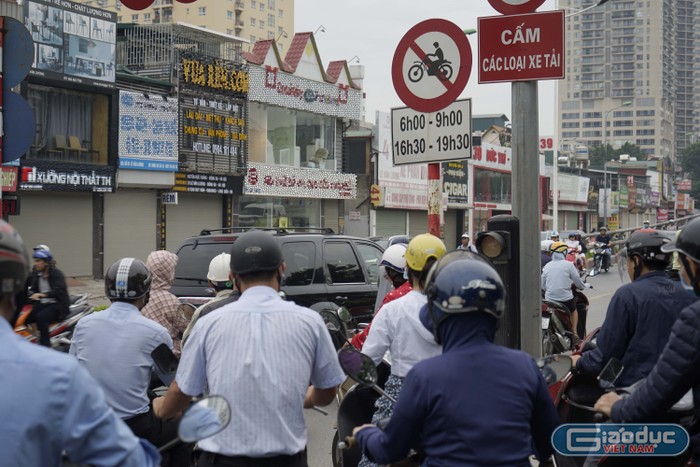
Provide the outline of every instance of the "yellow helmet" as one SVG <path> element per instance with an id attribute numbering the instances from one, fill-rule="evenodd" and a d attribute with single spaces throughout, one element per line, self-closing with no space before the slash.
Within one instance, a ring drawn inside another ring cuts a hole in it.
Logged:
<path id="1" fill-rule="evenodd" d="M 564 242 L 555 242 L 551 244 L 550 248 L 550 252 L 554 253 L 555 252 L 559 253 L 566 254 L 568 247 Z"/>
<path id="2" fill-rule="evenodd" d="M 409 268 L 415 271 L 422 271 L 430 258 L 439 259 L 446 253 L 446 248 L 444 243 L 436 236 L 427 233 L 418 235 L 411 240 L 408 245 L 405 254 L 406 263 Z"/>

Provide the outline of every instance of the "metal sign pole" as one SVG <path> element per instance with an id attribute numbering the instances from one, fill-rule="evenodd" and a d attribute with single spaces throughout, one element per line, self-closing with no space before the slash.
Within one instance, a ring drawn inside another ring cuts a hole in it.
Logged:
<path id="1" fill-rule="evenodd" d="M 538 203 L 532 201 L 539 199 L 538 112 L 538 85 L 536 81 L 512 82 L 512 113 L 513 117 L 512 136 L 512 178 L 513 200 L 512 207 L 513 215 L 520 220 L 520 296 L 518 301 L 520 305 L 520 337 L 521 349 L 537 358 L 542 354 L 541 329 L 541 300 L 539 230 L 538 224 L 539 218 Z"/>

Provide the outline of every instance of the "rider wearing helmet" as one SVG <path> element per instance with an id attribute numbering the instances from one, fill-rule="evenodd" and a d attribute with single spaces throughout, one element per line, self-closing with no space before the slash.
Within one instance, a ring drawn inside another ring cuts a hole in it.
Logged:
<path id="1" fill-rule="evenodd" d="M 231 423 L 222 432 L 197 443 L 204 452 L 199 463 L 210 466 L 240 465 L 289 466 L 306 465 L 306 425 L 302 408 L 317 405 L 327 405 L 334 400 L 337 386 L 345 380 L 328 330 L 319 312 L 280 298 L 279 291 L 286 266 L 280 244 L 269 232 L 252 230 L 237 236 L 231 248 L 231 270 L 236 287 L 241 293 L 239 299 L 199 319 L 188 340 L 179 365 L 176 380 L 171 384 L 165 397 L 153 400 L 154 409 L 161 417 L 171 417 L 186 409 L 192 398 L 206 391 L 226 397 L 239 420 L 248 420 L 252 423 Z"/>
<path id="2" fill-rule="evenodd" d="M 603 258 L 602 267 L 606 272 L 610 266 L 611 262 L 611 256 L 612 252 L 610 243 L 613 241 L 612 236 L 608 234 L 606 226 L 602 226 L 599 231 L 599 235 L 596 235 L 595 242 L 604 244 L 606 248 L 605 247 Z"/>
<path id="3" fill-rule="evenodd" d="M 433 339 L 431 334 L 420 323 L 419 310 L 428 301 L 423 292 L 430 267 L 446 253 L 446 247 L 438 237 L 427 233 L 416 236 L 409 242 L 405 254 L 408 277 L 412 290 L 402 297 L 386 304 L 372 322 L 372 328 L 362 349 L 375 363 L 379 364 L 386 352 L 390 351 L 392 361 L 391 372 L 384 389 L 390 396 L 397 397 L 406 374 L 417 362 L 441 353 L 441 348 Z M 376 409 L 373 419 L 374 423 L 391 415 L 393 403 L 382 395 L 375 404 Z M 373 465 L 364 456 L 359 466 Z"/>
<path id="4" fill-rule="evenodd" d="M 394 288 L 385 296 L 377 313 L 379 312 L 384 305 L 407 294 L 412 289 L 411 284 L 404 276 L 406 265 L 406 260 L 404 256 L 406 249 L 406 244 L 395 244 L 387 248 L 382 257 L 380 266 L 383 266 L 387 276 L 393 285 Z M 361 350 L 366 339 L 371 327 L 371 322 L 362 332 L 355 335 L 350 341 L 352 345 Z"/>
<path id="5" fill-rule="evenodd" d="M 408 374 L 389 423 L 382 431 L 369 424 L 354 429 L 354 433 L 364 453 L 375 462 L 386 464 L 403 459 L 410 449 L 421 441 L 427 456 L 424 465 L 507 465 L 530 466 L 529 455 L 536 454 L 542 462 L 552 453 L 550 438 L 559 421 L 543 377 L 533 359 L 527 353 L 494 344 L 495 334 L 505 310 L 505 286 L 495 269 L 484 258 L 469 252 L 455 251 L 447 254 L 432 267 L 426 285 L 427 302 L 419 312 L 420 322 L 443 347 L 442 354 L 417 363 Z"/>
<path id="6" fill-rule="evenodd" d="M 669 338 L 658 360 L 643 383 L 625 399 L 620 401 L 620 396 L 613 391 L 605 395 L 595 404 L 595 409 L 606 414 L 616 423 L 649 423 L 657 421 L 668 409 L 690 390 L 692 390 L 696 421 L 700 416 L 700 337 L 700 301 L 696 300 L 681 311 L 671 330 Z M 700 295 L 700 219 L 696 218 L 686 225 L 675 242 L 667 243 L 660 248 L 662 253 L 678 252 L 682 266 L 681 277 L 685 288 L 695 296 Z M 689 430 L 691 447 L 695 463 L 700 462 L 700 426 L 696 423 Z"/>
<path id="7" fill-rule="evenodd" d="M 560 240 L 560 236 L 558 232 L 559 231 L 554 230 L 552 231 L 551 231 L 549 239 L 550 240 L 553 242 L 559 242 Z"/>
<path id="8" fill-rule="evenodd" d="M 49 325 L 62 319 L 69 314 L 70 300 L 64 274 L 55 266 L 54 257 L 49 249 L 38 249 L 33 251 L 34 266 L 30 280 L 29 289 L 29 298 L 32 302 L 32 310 L 25 323 L 36 323 L 40 334 L 39 343 L 44 346 L 51 347 Z"/>
<path id="9" fill-rule="evenodd" d="M 650 221 L 646 219 L 645 219 L 643 223 L 643 229 L 649 229 L 650 227 Z"/>
<path id="10" fill-rule="evenodd" d="M 240 295 L 233 289 L 233 280 L 230 267 L 230 254 L 226 253 L 221 253 L 213 258 L 210 262 L 207 275 L 208 283 L 215 293 L 215 297 L 211 300 L 195 310 L 192 316 L 189 324 L 183 334 L 182 342 L 183 346 L 198 319 L 221 307 L 237 300 Z"/>
<path id="11" fill-rule="evenodd" d="M 567 307 L 571 314 L 572 330 L 576 330 L 578 325 L 578 314 L 576 306 L 576 302 L 572 288 L 573 284 L 577 289 L 582 290 L 589 287 L 581 279 L 575 266 L 570 262 L 565 260 L 565 256 L 568 249 L 567 245 L 562 242 L 553 242 L 550 247 L 550 251 L 552 255 L 552 261 L 547 264 L 543 269 L 541 277 L 541 285 L 545 300 L 561 303 Z M 574 332 L 574 340 L 577 340 L 578 334 Z"/>
<path id="12" fill-rule="evenodd" d="M 109 408 L 98 385 L 75 359 L 62 353 L 31 344 L 25 339 L 13 333 L 12 327 L 19 311 L 19 302 L 26 298 L 26 283 L 30 268 L 24 243 L 13 227 L 0 219 L 0 367 L 3 373 L 0 382 L 0 418 L 3 424 L 0 457 L 2 465 L 23 466 L 60 466 L 63 451 L 71 462 L 94 465 L 118 465 L 127 467 L 158 466 L 161 458 L 148 442 L 140 442 Z"/>
<path id="13" fill-rule="evenodd" d="M 153 365 L 152 351 L 162 343 L 172 350 L 173 343 L 168 331 L 160 324 L 142 315 L 139 311 L 148 303 L 152 280 L 152 274 L 143 262 L 135 258 L 126 257 L 117 261 L 108 268 L 105 275 L 105 295 L 111 302 L 111 307 L 84 317 L 77 323 L 69 350 L 101 385 L 108 403 L 114 411 L 131 429 L 136 436 L 146 439 L 158 447 L 177 438 L 177 422 L 158 419 L 150 408 L 148 393 Z M 163 464 L 171 466 L 188 465 L 192 444 L 178 446 L 169 451 L 170 461 Z"/>
<path id="14" fill-rule="evenodd" d="M 673 325 L 682 309 L 694 302 L 696 297 L 685 290 L 679 282 L 672 281 L 665 272 L 670 263 L 672 254 L 663 252 L 662 247 L 671 241 L 654 229 L 641 229 L 633 232 L 626 243 L 627 270 L 632 283 L 625 284 L 616 291 L 609 304 L 605 320 L 597 337 L 597 345 L 595 349 L 583 353 L 575 367 L 580 371 L 597 375 L 612 357 L 622 361 L 624 369 L 616 381 L 619 386 L 630 385 L 647 376 L 658 359 L 666 344 Z"/>

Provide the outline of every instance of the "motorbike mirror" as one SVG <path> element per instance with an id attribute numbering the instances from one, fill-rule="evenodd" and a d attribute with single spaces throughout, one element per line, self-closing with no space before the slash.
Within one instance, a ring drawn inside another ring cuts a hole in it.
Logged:
<path id="1" fill-rule="evenodd" d="M 624 367 L 621 361 L 615 358 L 611 358 L 605 366 L 601 371 L 597 378 L 598 379 L 598 383 L 601 389 L 606 390 L 615 389 L 615 382 L 624 369 Z"/>
<path id="2" fill-rule="evenodd" d="M 337 315 L 332 311 L 325 309 L 319 311 L 319 315 L 320 314 L 329 331 L 341 331 L 342 327 L 342 323 Z"/>
<path id="3" fill-rule="evenodd" d="M 178 360 L 170 348 L 164 343 L 162 343 L 153 350 L 151 354 L 154 364 L 155 373 L 164 385 L 169 386 L 175 378 L 178 366 Z"/>
<path id="4" fill-rule="evenodd" d="M 349 322 L 352 320 L 352 316 L 350 312 L 346 307 L 342 306 L 337 310 L 338 317 L 344 322 Z"/>
<path id="5" fill-rule="evenodd" d="M 572 367 L 572 360 L 570 356 L 566 355 L 551 355 L 537 360 L 537 364 L 540 371 L 544 378 L 547 385 L 550 386 L 563 379 Z"/>
<path id="6" fill-rule="evenodd" d="M 339 362 L 344 372 L 351 378 L 357 382 L 371 386 L 376 385 L 378 378 L 378 373 L 375 365 L 371 358 L 363 354 L 353 347 L 346 347 L 338 350 L 338 356 Z"/>
<path id="7" fill-rule="evenodd" d="M 178 437 L 184 442 L 189 443 L 199 441 L 212 436 L 226 428 L 230 421 L 230 405 L 224 397 L 215 395 L 205 397 L 201 399 L 187 409 L 180 421 L 178 429 Z"/>
<path id="8" fill-rule="evenodd" d="M 279 291 L 278 293 L 280 297 L 284 300 L 287 300 L 287 296 L 285 292 L 283 291 Z"/>

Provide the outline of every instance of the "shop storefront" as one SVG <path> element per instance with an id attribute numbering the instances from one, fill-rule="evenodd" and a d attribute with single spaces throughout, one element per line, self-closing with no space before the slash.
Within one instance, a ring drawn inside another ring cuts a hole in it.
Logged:
<path id="1" fill-rule="evenodd" d="M 407 235 L 414 236 L 428 231 L 427 216 L 427 164 L 418 164 L 393 166 L 392 151 L 391 118 L 389 113 L 383 112 L 377 112 L 376 131 L 376 137 L 378 152 L 376 156 L 375 179 L 375 194 L 372 202 L 375 208 L 370 213 L 370 236 L 388 237 L 394 235 Z"/>
<path id="2" fill-rule="evenodd" d="M 511 148 L 483 144 L 473 148 L 473 157 L 469 165 L 470 171 L 471 188 L 470 192 L 471 200 L 470 205 L 474 207 L 469 214 L 470 233 L 473 237 L 477 232 L 487 230 L 487 222 L 490 217 L 500 214 L 510 214 L 512 209 L 511 174 L 512 167 Z"/>
<path id="3" fill-rule="evenodd" d="M 24 3 L 24 21 L 34 41 L 34 59 L 27 79 L 21 86 L 21 92 L 32 108 L 36 118 L 35 136 L 30 149 L 20 160 L 17 200 L 19 211 L 10 217 L 28 244 L 46 243 L 51 247 L 62 270 L 68 275 L 91 275 L 102 266 L 93 259 L 101 258 L 102 248 L 101 233 L 102 201 L 105 194 L 115 191 L 115 161 L 117 134 L 112 123 L 116 118 L 117 94 L 115 88 L 116 14 L 68 1 L 31 0 Z"/>
<path id="4" fill-rule="evenodd" d="M 292 229 L 311 228 L 331 228 L 335 231 L 342 231 L 345 213 L 342 201 L 357 198 L 357 175 L 341 173 L 340 159 L 343 121 L 360 119 L 362 92 L 352 84 L 346 65 L 343 61 L 336 74 L 325 73 L 316 53 L 286 58 L 284 63 L 277 61 L 278 53 L 272 53 L 275 43 L 256 43 L 252 53 L 244 54 L 249 63 L 250 82 L 248 123 L 249 143 L 248 166 L 243 195 L 234 199 L 233 225 L 243 227 L 275 227 Z M 302 47 L 301 41 L 306 40 L 306 51 L 316 48 L 309 35 L 297 34 L 294 40 L 295 46 Z"/>

